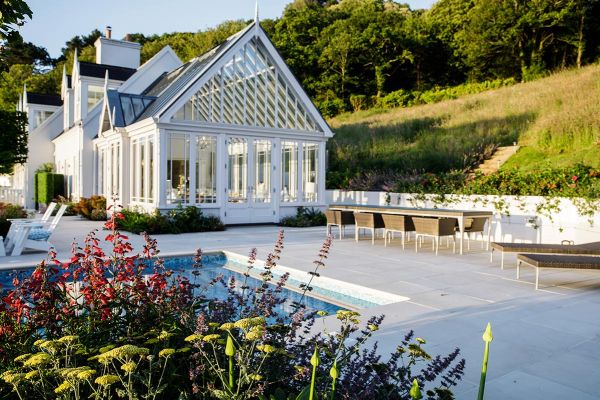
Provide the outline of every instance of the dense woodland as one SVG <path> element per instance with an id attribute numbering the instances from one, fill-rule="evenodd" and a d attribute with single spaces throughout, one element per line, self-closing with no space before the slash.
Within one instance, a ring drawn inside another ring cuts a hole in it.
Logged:
<path id="1" fill-rule="evenodd" d="M 476 82 L 510 78 L 520 81 L 530 80 L 559 69 L 587 64 L 596 61 L 600 54 L 600 0 L 439 0 L 430 10 L 414 10 L 402 3 L 386 0 L 295 0 L 287 6 L 280 19 L 260 21 L 264 28 L 316 104 L 326 116 L 377 106 L 406 105 L 406 102 L 388 100 L 434 88 L 454 86 L 467 82 Z M 0 109 L 13 109 L 24 82 L 29 90 L 45 93 L 58 93 L 63 65 L 71 69 L 74 50 L 78 49 L 80 60 L 95 61 L 93 43 L 100 34 L 97 29 L 88 34 L 75 37 L 68 41 L 57 59 L 51 58 L 45 49 L 24 41 L 18 35 L 6 38 L 0 56 Z M 142 44 L 142 61 L 147 60 L 165 45 L 170 45 L 184 61 L 206 52 L 246 25 L 249 21 L 228 21 L 212 29 L 191 33 L 172 33 L 148 36 L 136 32 L 131 37 Z"/>

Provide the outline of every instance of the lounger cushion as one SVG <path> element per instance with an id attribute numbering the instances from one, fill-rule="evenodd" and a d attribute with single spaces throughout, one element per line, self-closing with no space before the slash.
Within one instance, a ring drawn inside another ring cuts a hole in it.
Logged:
<path id="1" fill-rule="evenodd" d="M 496 242 L 492 242 L 491 245 L 493 249 L 504 252 L 533 253 L 569 254 L 577 254 L 600 255 L 600 242 L 595 242 L 576 245 L 548 244 L 515 243 Z"/>
<path id="2" fill-rule="evenodd" d="M 518 254 L 518 260 L 539 268 L 577 269 L 600 269 L 600 257 L 589 256 L 571 255 L 536 254 Z"/>
<path id="3" fill-rule="evenodd" d="M 37 229 L 33 229 L 29 232 L 28 239 L 30 240 L 43 241 L 47 240 L 50 236 L 50 232 L 48 230 L 44 229 L 36 228 Z"/>

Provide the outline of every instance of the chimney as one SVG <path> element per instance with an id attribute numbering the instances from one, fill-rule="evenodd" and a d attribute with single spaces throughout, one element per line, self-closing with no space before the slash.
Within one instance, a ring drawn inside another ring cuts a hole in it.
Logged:
<path id="1" fill-rule="evenodd" d="M 132 37 L 130 33 L 126 34 L 123 40 L 129 42 L 133 41 L 132 40 Z"/>
<path id="2" fill-rule="evenodd" d="M 99 37 L 94 44 L 96 48 L 96 63 L 130 68 L 137 69 L 140 65 L 140 55 L 141 45 L 138 43 L 130 41 L 131 37 L 130 35 L 123 40 L 112 39 L 112 28 L 107 25 L 104 37 Z"/>

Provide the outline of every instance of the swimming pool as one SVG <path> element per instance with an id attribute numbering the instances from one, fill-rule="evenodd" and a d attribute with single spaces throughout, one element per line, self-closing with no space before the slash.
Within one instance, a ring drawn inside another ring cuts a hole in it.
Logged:
<path id="1" fill-rule="evenodd" d="M 314 289 L 301 300 L 308 309 L 316 311 L 322 310 L 332 314 L 341 309 L 362 309 L 409 300 L 405 297 L 364 287 L 325 277 L 318 277 L 310 284 Z M 167 269 L 176 270 L 181 275 L 186 277 L 193 283 L 206 287 L 203 292 L 208 298 L 226 299 L 228 294 L 227 289 L 219 284 L 207 285 L 220 275 L 227 282 L 230 278 L 234 278 L 240 287 L 244 279 L 243 273 L 246 269 L 247 257 L 234 253 L 225 251 L 203 254 L 202 259 L 201 275 L 193 275 L 193 255 L 164 256 L 164 264 Z M 286 298 L 286 302 L 278 310 L 287 313 L 293 311 L 292 303 L 300 301 L 302 296 L 299 290 L 300 284 L 307 282 L 310 276 L 307 272 L 278 265 L 273 271 L 274 277 L 273 282 L 277 282 L 278 278 L 288 272 L 289 277 L 286 287 L 282 292 L 282 296 Z M 0 276 L 0 284 L 5 288 L 12 288 L 12 280 L 11 271 L 1 271 Z M 255 276 L 264 270 L 264 262 L 257 260 L 252 271 Z M 247 284 L 252 288 L 261 282 L 254 278 L 250 277 Z M 32 271 L 32 268 L 22 270 L 25 274 Z"/>

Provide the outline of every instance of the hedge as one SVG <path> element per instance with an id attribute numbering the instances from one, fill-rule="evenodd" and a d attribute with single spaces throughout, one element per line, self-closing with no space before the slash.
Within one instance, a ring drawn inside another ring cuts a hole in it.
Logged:
<path id="1" fill-rule="evenodd" d="M 35 176 L 35 198 L 36 204 L 39 203 L 48 204 L 55 198 L 59 196 L 64 196 L 64 175 L 48 172 L 38 172 Z"/>

